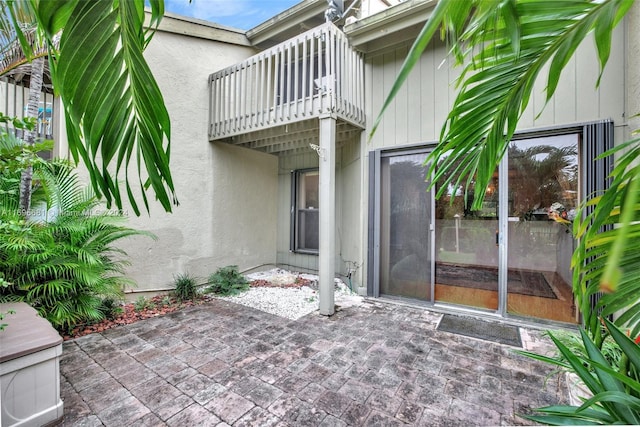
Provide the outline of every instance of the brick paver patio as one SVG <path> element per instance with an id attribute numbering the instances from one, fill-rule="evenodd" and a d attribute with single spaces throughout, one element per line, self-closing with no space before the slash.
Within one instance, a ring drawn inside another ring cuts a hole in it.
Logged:
<path id="1" fill-rule="evenodd" d="M 527 424 L 515 414 L 565 400 L 565 383 L 560 376 L 550 376 L 550 367 L 513 353 L 511 347 L 434 330 L 442 314 L 420 309 L 368 300 L 360 306 L 346 308 L 328 319 L 315 313 L 293 321 L 229 302 L 214 300 L 203 305 L 66 342 L 60 366 L 62 377 L 61 391 L 64 402 L 64 425 L 105 426 L 344 426 L 348 425 L 391 426 L 408 424 L 430 426 L 459 425 L 510 425 Z"/>

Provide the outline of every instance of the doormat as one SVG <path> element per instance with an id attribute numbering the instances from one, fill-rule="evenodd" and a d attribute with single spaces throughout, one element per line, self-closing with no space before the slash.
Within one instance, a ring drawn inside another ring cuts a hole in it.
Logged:
<path id="1" fill-rule="evenodd" d="M 448 314 L 444 314 L 436 330 L 467 336 L 517 347 L 522 347 L 519 328 L 514 326 L 501 324 L 496 322 L 490 322 L 472 318 L 452 315 Z"/>
<path id="2" fill-rule="evenodd" d="M 436 265 L 435 277 L 437 283 L 441 284 L 496 291 L 497 290 L 498 274 L 497 268 L 465 265 L 458 265 L 438 262 Z M 507 287 L 509 293 L 515 293 L 525 295 L 556 299 L 557 297 L 542 273 L 533 271 L 519 270 L 513 270 L 509 269 L 507 277 L 508 284 Z"/>

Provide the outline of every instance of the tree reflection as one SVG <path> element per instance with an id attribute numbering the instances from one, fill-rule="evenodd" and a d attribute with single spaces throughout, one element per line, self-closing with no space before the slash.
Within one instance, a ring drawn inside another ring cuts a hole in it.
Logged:
<path id="1" fill-rule="evenodd" d="M 577 200 L 578 170 L 576 146 L 562 147 L 547 145 L 538 145 L 527 147 L 521 147 L 514 143 L 509 146 L 509 192 L 510 216 L 518 217 L 524 220 L 548 220 L 548 209 L 555 204 L 560 204 L 564 209 L 569 210 L 575 208 Z"/>

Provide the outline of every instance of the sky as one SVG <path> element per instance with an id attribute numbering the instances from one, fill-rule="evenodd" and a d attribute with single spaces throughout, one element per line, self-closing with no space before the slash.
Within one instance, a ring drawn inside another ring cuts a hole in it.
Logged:
<path id="1" fill-rule="evenodd" d="M 245 30 L 250 29 L 298 3 L 303 0 L 191 0 L 191 4 L 188 0 L 165 0 L 165 10 L 171 12 L 182 15 L 210 21 L 219 24 Z"/>

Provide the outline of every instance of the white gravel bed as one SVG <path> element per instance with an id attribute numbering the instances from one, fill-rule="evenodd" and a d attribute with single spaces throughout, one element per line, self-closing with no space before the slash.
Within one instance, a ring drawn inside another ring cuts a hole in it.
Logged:
<path id="1" fill-rule="evenodd" d="M 319 295 L 317 291 L 307 286 L 303 286 L 299 288 L 253 287 L 247 291 L 235 296 L 216 297 L 220 299 L 240 304 L 293 320 L 298 319 L 319 309 Z M 259 279 L 281 284 L 293 283 L 298 276 L 317 282 L 318 276 L 288 272 L 284 270 L 276 269 L 267 272 L 255 273 L 247 276 L 248 281 Z M 335 300 L 337 306 L 346 307 L 360 304 L 363 298 L 351 292 L 341 280 L 336 279 Z"/>

